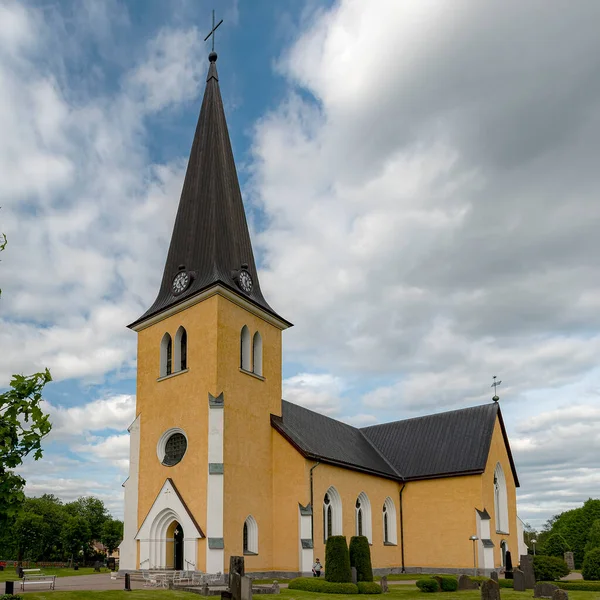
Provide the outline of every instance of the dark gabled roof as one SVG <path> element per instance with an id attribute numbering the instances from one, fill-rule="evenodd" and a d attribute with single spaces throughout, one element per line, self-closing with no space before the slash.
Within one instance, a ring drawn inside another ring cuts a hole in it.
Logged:
<path id="1" fill-rule="evenodd" d="M 357 470 L 364 471 L 395 479 L 400 479 L 399 475 L 380 453 L 358 429 L 336 420 L 314 412 L 292 403 L 282 400 L 282 417 L 271 415 L 271 424 L 306 457 Z"/>
<path id="2" fill-rule="evenodd" d="M 271 416 L 272 425 L 306 457 L 403 481 L 484 473 L 496 419 L 499 418 L 515 482 L 519 486 L 516 471 L 498 404 L 494 403 L 358 429 L 286 401 L 282 401 L 282 417 Z"/>
<path id="3" fill-rule="evenodd" d="M 213 52 L 209 57 L 210 63 L 204 96 L 191 151 L 169 249 L 158 296 L 148 311 L 133 323 L 131 327 L 217 284 L 221 284 L 286 323 L 267 303 L 261 292 L 229 135 L 219 87 L 216 65 L 217 55 Z M 172 282 L 182 266 L 194 278 L 186 291 L 176 297 L 172 292 Z M 247 269 L 252 276 L 253 284 L 251 292 L 247 295 L 237 286 L 232 275 L 247 263 Z"/>

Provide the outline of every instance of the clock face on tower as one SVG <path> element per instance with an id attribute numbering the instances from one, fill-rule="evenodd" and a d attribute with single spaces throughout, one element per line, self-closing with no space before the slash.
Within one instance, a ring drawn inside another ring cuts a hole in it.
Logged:
<path id="1" fill-rule="evenodd" d="M 251 292 L 253 283 L 252 278 L 249 272 L 245 270 L 241 270 L 238 277 L 238 282 L 239 286 L 244 292 L 248 294 Z"/>
<path id="2" fill-rule="evenodd" d="M 181 294 L 182 292 L 186 290 L 189 285 L 191 280 L 190 275 L 187 271 L 180 271 L 174 278 L 172 284 L 172 290 L 175 295 Z"/>

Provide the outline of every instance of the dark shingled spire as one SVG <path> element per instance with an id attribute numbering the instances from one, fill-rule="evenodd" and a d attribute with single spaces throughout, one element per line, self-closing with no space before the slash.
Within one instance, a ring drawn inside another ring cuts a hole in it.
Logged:
<path id="1" fill-rule="evenodd" d="M 149 310 L 130 326 L 131 327 L 167 309 L 216 284 L 221 284 L 286 323 L 267 303 L 261 292 L 248 229 L 219 86 L 216 66 L 217 54 L 212 51 L 209 56 L 210 63 L 204 97 L 192 147 L 161 285 L 157 298 Z M 172 290 L 173 279 L 181 269 L 189 272 L 192 277 L 191 285 L 182 293 L 176 296 Z M 250 273 L 253 283 L 251 291 L 245 294 L 233 279 L 242 266 Z"/>

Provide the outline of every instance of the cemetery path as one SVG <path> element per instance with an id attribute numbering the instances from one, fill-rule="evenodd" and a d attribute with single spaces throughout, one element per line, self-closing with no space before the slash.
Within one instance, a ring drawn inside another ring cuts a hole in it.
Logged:
<path id="1" fill-rule="evenodd" d="M 55 591 L 95 591 L 118 590 L 124 589 L 124 578 L 111 579 L 111 573 L 99 574 L 56 578 L 55 587 Z M 49 587 L 40 585 L 30 586 L 25 590 L 25 593 L 32 591 L 37 592 L 43 591 Z M 142 581 L 131 581 L 131 585 L 132 589 L 140 589 L 144 586 Z M 15 584 L 15 593 L 22 594 L 21 587 L 18 581 Z"/>

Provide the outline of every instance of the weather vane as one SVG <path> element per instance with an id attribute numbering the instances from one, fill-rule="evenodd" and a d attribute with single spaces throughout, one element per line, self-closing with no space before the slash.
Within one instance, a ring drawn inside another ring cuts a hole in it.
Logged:
<path id="1" fill-rule="evenodd" d="M 491 386 L 492 387 L 494 387 L 494 395 L 492 399 L 495 403 L 499 401 L 499 397 L 497 394 L 497 386 L 498 386 L 503 382 L 499 381 L 496 381 L 497 376 L 493 376 L 493 382 Z"/>
<path id="2" fill-rule="evenodd" d="M 216 51 L 215 50 L 215 32 L 218 27 L 223 23 L 223 19 L 222 18 L 216 26 L 215 25 L 215 12 L 213 8 L 212 15 L 212 29 L 210 33 L 205 37 L 204 41 L 207 41 L 212 35 L 212 52 Z"/>

